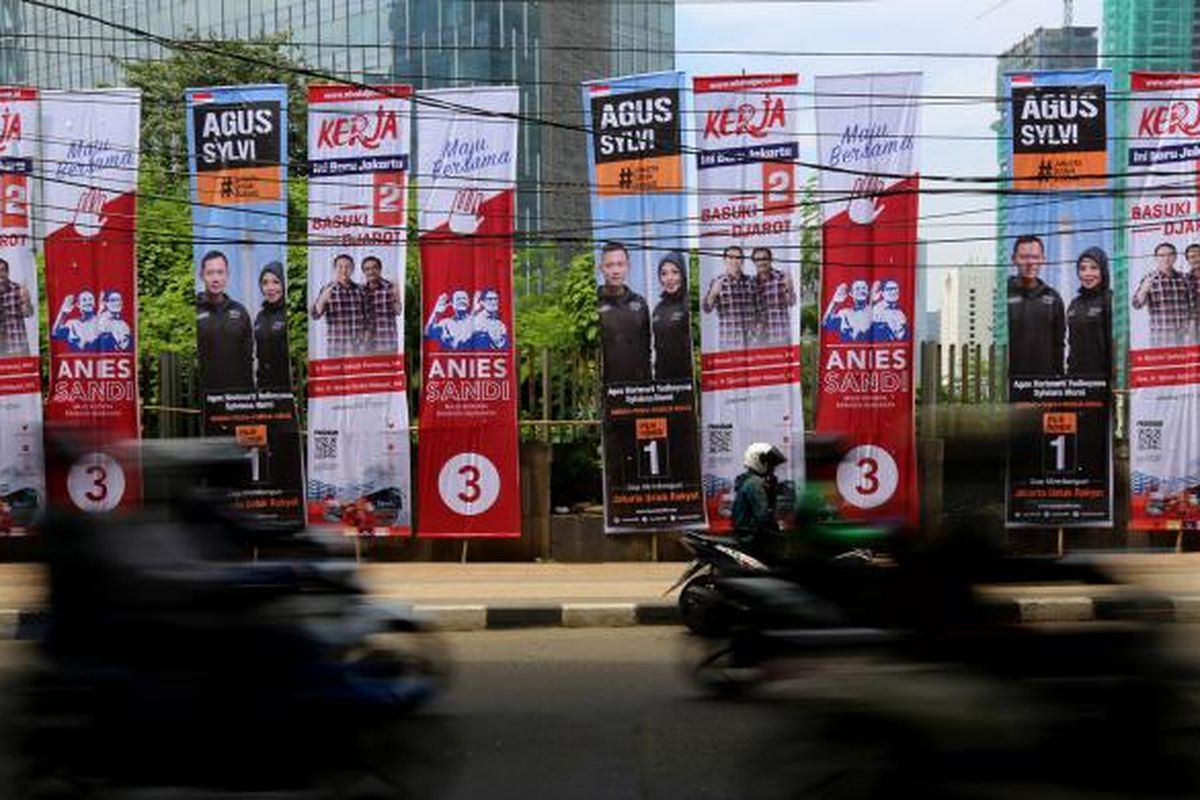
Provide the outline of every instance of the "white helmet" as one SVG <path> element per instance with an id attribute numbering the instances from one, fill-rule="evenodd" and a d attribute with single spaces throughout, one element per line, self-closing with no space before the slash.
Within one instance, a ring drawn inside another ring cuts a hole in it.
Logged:
<path id="1" fill-rule="evenodd" d="M 743 462 L 745 467 L 756 473 L 765 475 L 779 465 L 788 461 L 783 453 L 775 446 L 769 443 L 757 442 L 750 445 L 744 453 Z"/>

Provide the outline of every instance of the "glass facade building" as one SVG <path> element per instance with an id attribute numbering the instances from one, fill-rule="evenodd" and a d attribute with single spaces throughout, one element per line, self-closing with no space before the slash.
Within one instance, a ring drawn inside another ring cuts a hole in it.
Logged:
<path id="1" fill-rule="evenodd" d="M 570 249 L 581 249 L 589 234 L 586 160 L 579 83 L 584 80 L 674 67 L 674 0 L 73 0 L 72 9 L 97 20 L 22 4 L 17 0 L 0 0 L 0 63 L 6 82 L 29 83 L 46 88 L 81 88 L 122 84 L 121 61 L 164 58 L 167 49 L 143 37 L 102 23 L 101 19 L 164 37 L 185 38 L 193 34 L 221 39 L 244 39 L 288 31 L 296 58 L 315 70 L 360 81 L 412 83 L 419 88 L 517 84 L 522 90 L 517 228 L 536 236 L 562 241 Z"/>
<path id="2" fill-rule="evenodd" d="M 1126 92 L 1129 86 L 1128 73 L 1132 70 L 1186 71 L 1193 67 L 1197 0 L 1105 0 L 1103 10 L 1104 50 L 1104 65 L 1113 70 L 1115 91 Z"/>

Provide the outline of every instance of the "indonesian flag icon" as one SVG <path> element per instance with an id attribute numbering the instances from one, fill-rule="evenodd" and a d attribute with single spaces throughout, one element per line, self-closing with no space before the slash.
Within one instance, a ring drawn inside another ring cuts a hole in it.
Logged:
<path id="1" fill-rule="evenodd" d="M 1016 74 L 1011 77 L 1011 85 L 1016 86 L 1025 87 L 1034 85 L 1034 79 L 1032 75 L 1024 74 Z"/>

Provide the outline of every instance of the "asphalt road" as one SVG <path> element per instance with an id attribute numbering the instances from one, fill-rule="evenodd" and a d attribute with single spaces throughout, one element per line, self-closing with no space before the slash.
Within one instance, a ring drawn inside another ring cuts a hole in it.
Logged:
<path id="1" fill-rule="evenodd" d="M 809 663 L 801 679 L 780 685 L 749 702 L 731 703 L 704 698 L 682 675 L 679 666 L 685 641 L 677 628 L 541 629 L 450 634 L 446 638 L 458 670 L 449 694 L 415 718 L 395 747 L 395 765 L 411 779 L 411 797 L 491 800 L 552 798 L 663 799 L 826 797 L 868 797 L 869 784 L 859 784 L 880 752 L 857 730 L 835 747 L 829 743 L 829 718 L 812 713 L 823 703 L 853 702 L 889 706 L 904 720 L 934 719 L 926 728 L 945 738 L 955 753 L 969 752 L 978 740 L 991 749 L 1029 750 L 1030 707 L 1028 692 L 941 665 L 884 663 L 859 659 L 823 660 Z M 132 800 L 219 800 L 259 796 L 156 791 L 149 793 L 111 795 Z M 18 673 L 29 654 L 28 644 L 0 643 L 0 680 Z M 1037 785 L 1021 788 L 1021 796 L 1054 798 L 1086 796 Z M 1193 626 L 1179 626 L 1181 650 L 1193 651 L 1200 638 Z M 1017 788 L 1011 785 L 993 794 L 975 788 L 954 797 L 1010 797 Z M 1140 735 L 1128 730 L 1112 746 L 1119 755 Z M 0 757 L 0 787 L 13 762 Z M 302 793 L 274 793 L 271 800 L 309 797 Z M 0 695 L 0 720 L 6 699 Z"/>
<path id="2" fill-rule="evenodd" d="M 494 800 L 550 798 L 664 798 L 761 798 L 793 796 L 756 768 L 762 753 L 793 722 L 787 708 L 776 700 L 731 704 L 705 699 L 678 670 L 683 634 L 672 626 L 614 629 L 538 629 L 447 634 L 447 643 L 457 668 L 450 692 L 414 719 L 397 754 L 419 787 L 412 796 Z M 28 644 L 0 642 L 0 680 L 13 677 L 30 658 Z M 0 764 L 0 786 L 13 764 Z M 161 793 L 162 798 L 191 798 L 192 794 Z"/>

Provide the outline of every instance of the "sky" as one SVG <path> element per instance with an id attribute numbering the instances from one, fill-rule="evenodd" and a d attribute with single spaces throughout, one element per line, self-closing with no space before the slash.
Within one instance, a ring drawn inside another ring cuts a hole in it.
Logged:
<path id="1" fill-rule="evenodd" d="M 996 56 L 1039 27 L 1061 27 L 1063 7 L 1055 0 L 915 0 L 724 2 L 676 1 L 676 67 L 694 75 L 747 72 L 798 71 L 802 86 L 811 89 L 813 76 L 886 71 L 923 71 L 925 96 L 952 95 L 993 96 L 995 91 Z M 999 118 L 994 102 L 941 102 L 923 104 L 918 158 L 921 172 L 928 175 L 994 175 L 997 169 L 995 135 L 989 127 Z M 966 215 L 920 221 L 919 237 L 928 242 L 927 263 L 936 270 L 969 262 L 994 263 L 994 201 L 986 195 L 923 196 L 921 197 L 921 216 L 971 211 Z M 811 98 L 801 97 L 801 160 L 817 160 Z M 829 53 L 948 52 L 987 53 L 992 57 L 964 58 L 802 55 L 815 52 Z M 1075 0 L 1074 25 L 1100 27 L 1103 0 Z M 738 54 L 720 55 L 688 51 L 727 50 Z M 937 304 L 936 290 L 927 298 L 931 307 Z M 979 241 L 946 242 L 941 239 L 983 239 Z M 761 56 L 755 51 L 776 51 Z"/>

